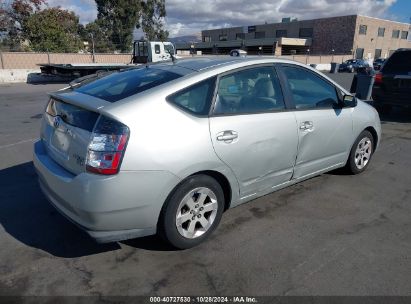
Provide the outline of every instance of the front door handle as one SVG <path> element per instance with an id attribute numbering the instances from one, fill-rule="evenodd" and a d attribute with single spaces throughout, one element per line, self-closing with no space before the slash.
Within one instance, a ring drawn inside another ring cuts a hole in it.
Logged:
<path id="1" fill-rule="evenodd" d="M 302 122 L 300 126 L 300 130 L 313 130 L 313 126 L 314 126 L 312 121 L 306 121 Z"/>
<path id="2" fill-rule="evenodd" d="M 233 140 L 238 138 L 238 133 L 235 131 L 229 130 L 231 131 L 224 131 L 217 134 L 217 140 L 219 141 L 232 142 Z"/>

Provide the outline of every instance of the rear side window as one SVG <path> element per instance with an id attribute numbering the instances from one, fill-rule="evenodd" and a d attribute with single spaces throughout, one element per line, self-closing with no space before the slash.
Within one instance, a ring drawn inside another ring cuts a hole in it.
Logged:
<path id="1" fill-rule="evenodd" d="M 393 53 L 391 56 L 385 63 L 382 70 L 383 73 L 396 74 L 396 73 L 401 74 L 406 74 L 411 73 L 411 50 L 409 51 L 402 51 Z"/>
<path id="2" fill-rule="evenodd" d="M 214 77 L 198 83 L 167 97 L 167 101 L 176 105 L 177 106 L 190 113 L 201 116 L 208 116 L 213 96 L 216 78 Z"/>
<path id="3" fill-rule="evenodd" d="M 114 102 L 139 93 L 181 77 L 182 75 L 163 70 L 153 68 L 143 68 L 131 69 L 117 72 L 96 80 L 74 89 L 75 91 L 95 97 L 103 99 L 110 102 Z"/>

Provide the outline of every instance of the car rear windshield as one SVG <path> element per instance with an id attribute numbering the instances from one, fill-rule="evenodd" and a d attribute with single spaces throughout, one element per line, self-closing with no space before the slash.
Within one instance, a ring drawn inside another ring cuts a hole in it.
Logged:
<path id="1" fill-rule="evenodd" d="M 120 71 L 107 76 L 74 88 L 75 91 L 95 97 L 103 99 L 110 102 L 114 102 L 139 93 L 173 80 L 182 76 L 182 75 L 164 70 L 160 69 L 150 68 L 142 67 L 144 68 L 137 68 Z"/>
<path id="2" fill-rule="evenodd" d="M 411 50 L 409 51 L 403 51 L 395 52 L 385 63 L 382 71 L 383 73 L 396 74 L 406 74 L 411 73 Z"/>

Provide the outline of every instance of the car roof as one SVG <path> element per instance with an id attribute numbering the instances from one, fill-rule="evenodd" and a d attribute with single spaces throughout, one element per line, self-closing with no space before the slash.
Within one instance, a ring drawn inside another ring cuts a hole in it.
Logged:
<path id="1" fill-rule="evenodd" d="M 245 57 L 217 56 L 210 57 L 205 56 L 183 59 L 172 61 L 149 64 L 146 68 L 161 69 L 174 72 L 183 76 L 169 82 L 162 84 L 161 89 L 155 87 L 138 94 L 144 98 L 148 96 L 148 100 L 152 99 L 151 94 L 163 94 L 163 92 L 170 94 L 175 91 L 175 86 L 183 88 L 187 87 L 198 82 L 214 76 L 240 68 L 256 65 L 274 64 L 275 63 L 289 64 L 296 66 L 304 67 L 317 73 L 341 90 L 345 95 L 350 93 L 336 82 L 307 64 L 287 59 L 271 56 L 249 56 Z M 125 104 L 134 101 L 136 97 L 131 97 L 111 104 L 108 110 L 116 107 L 120 107 Z"/>
<path id="2" fill-rule="evenodd" d="M 164 67 L 168 69 L 172 66 L 175 66 L 197 72 L 206 69 L 214 67 L 223 65 L 227 65 L 234 62 L 238 62 L 239 58 L 232 57 L 226 56 L 222 56 L 220 57 L 207 57 L 183 59 L 177 59 L 174 63 L 172 62 L 161 63 L 152 65 L 160 68 Z"/>
<path id="3" fill-rule="evenodd" d="M 245 66 L 252 63 L 277 62 L 285 62 L 296 63 L 295 61 L 287 60 L 274 57 L 260 56 L 237 57 L 225 56 L 214 56 L 212 57 L 204 57 L 184 59 L 177 59 L 174 63 L 170 62 L 157 64 L 155 66 L 159 67 L 163 67 L 167 68 L 171 65 L 173 65 L 186 69 L 193 71 L 199 72 L 225 66 L 225 67 L 229 67 L 231 65 L 235 65 L 243 62 Z"/>

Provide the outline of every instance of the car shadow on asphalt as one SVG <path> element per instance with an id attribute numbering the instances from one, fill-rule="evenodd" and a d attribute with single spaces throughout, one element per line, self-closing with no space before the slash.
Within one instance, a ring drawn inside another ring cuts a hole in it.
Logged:
<path id="1" fill-rule="evenodd" d="M 128 246 L 133 247 L 137 249 L 140 249 L 152 251 L 179 251 L 179 249 L 177 249 L 168 244 L 157 235 L 152 235 L 154 236 L 150 236 L 132 239 L 120 242 Z"/>
<path id="2" fill-rule="evenodd" d="M 45 198 L 41 191 L 37 181 L 37 177 L 32 162 L 28 162 L 15 166 L 0 170 L 0 222 L 6 233 L 18 241 L 28 246 L 40 249 L 54 256 L 68 258 L 80 257 L 120 249 L 119 243 L 101 244 L 97 243 L 83 231 L 70 222 L 56 211 Z"/>

